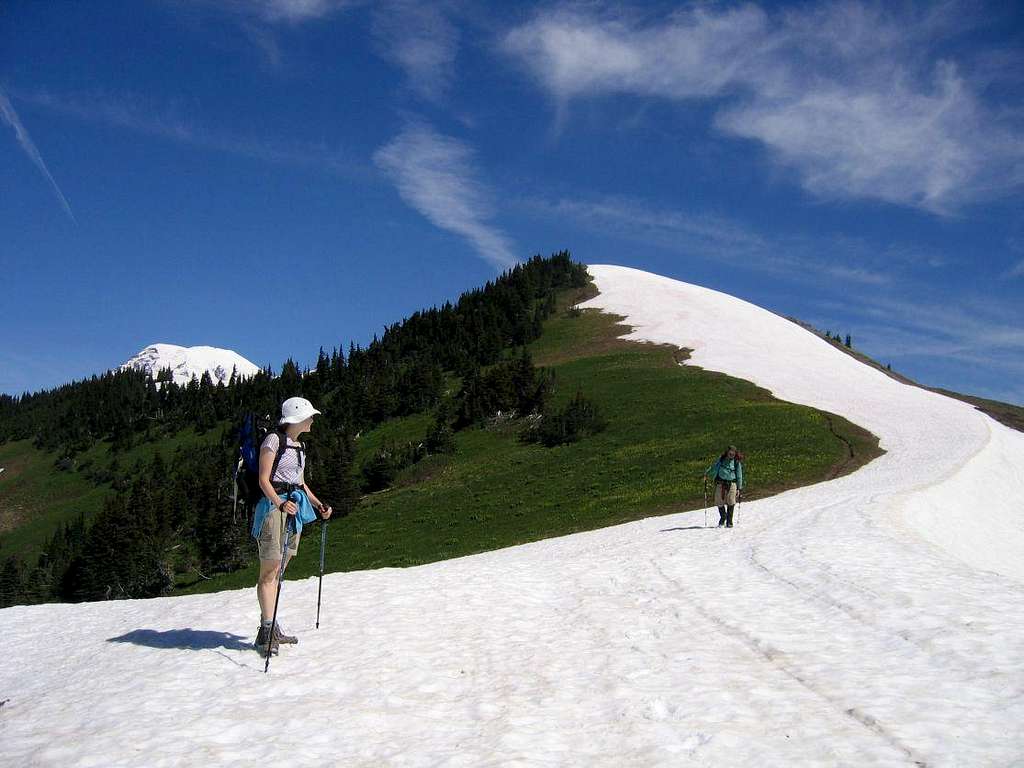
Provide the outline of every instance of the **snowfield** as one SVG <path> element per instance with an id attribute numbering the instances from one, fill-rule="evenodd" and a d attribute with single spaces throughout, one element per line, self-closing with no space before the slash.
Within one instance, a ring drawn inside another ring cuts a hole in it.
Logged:
<path id="1" fill-rule="evenodd" d="M 186 598 L 12 608 L 0 612 L 5 661 L 0 673 L 0 762 L 5 766 L 337 765 L 342 766 L 724 766 L 863 765 L 1006 766 L 1024 765 L 1024 435 L 1003 427 L 966 404 L 898 383 L 784 319 L 727 295 L 627 268 L 590 267 L 602 295 L 586 304 L 628 317 L 632 338 L 692 348 L 690 363 L 753 381 L 780 397 L 839 414 L 877 434 L 887 454 L 851 475 L 741 506 L 735 530 L 703 529 L 703 509 L 411 569 L 325 576 L 322 627 L 314 631 L 317 581 L 288 581 L 282 593 L 282 623 L 301 637 L 299 646 L 285 647 L 264 676 L 262 660 L 249 648 L 258 617 L 253 589 Z"/>

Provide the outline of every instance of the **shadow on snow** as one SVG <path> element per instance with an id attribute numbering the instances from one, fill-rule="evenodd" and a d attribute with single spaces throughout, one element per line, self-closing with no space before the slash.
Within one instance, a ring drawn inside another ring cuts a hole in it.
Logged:
<path id="1" fill-rule="evenodd" d="M 132 643 L 137 645 L 155 648 L 198 650 L 224 649 L 233 650 L 251 650 L 253 646 L 251 639 L 225 632 L 186 628 L 163 631 L 147 629 L 135 630 L 121 636 L 108 639 L 108 642 Z"/>

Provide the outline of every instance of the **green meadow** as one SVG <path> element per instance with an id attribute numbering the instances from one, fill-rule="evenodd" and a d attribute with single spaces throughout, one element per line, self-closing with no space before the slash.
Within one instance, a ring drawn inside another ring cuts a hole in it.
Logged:
<path id="1" fill-rule="evenodd" d="M 14 553 L 26 562 L 33 563 L 57 528 L 82 513 L 88 522 L 102 507 L 105 499 L 115 492 L 110 483 L 96 477 L 94 473 L 117 473 L 119 467 L 128 471 L 138 462 L 148 462 L 158 450 L 167 459 L 179 448 L 220 439 L 219 429 L 198 435 L 192 430 L 184 430 L 157 443 L 142 443 L 113 457 L 110 442 L 100 441 L 77 457 L 73 465 L 63 469 L 59 468 L 57 452 L 37 450 L 29 441 L 15 441 L 0 445 L 0 465 L 6 469 L 0 476 L 0 561 Z"/>
<path id="2" fill-rule="evenodd" d="M 411 566 L 704 506 L 703 472 L 729 442 L 746 452 L 746 499 L 754 499 L 849 472 L 880 454 L 875 437 L 839 417 L 773 399 L 766 391 L 744 381 L 678 363 L 686 352 L 668 347 L 617 341 L 624 329 L 610 316 L 594 311 L 570 312 L 567 301 L 531 348 L 536 364 L 550 366 L 556 373 L 555 406 L 573 397 L 578 389 L 597 404 L 608 423 L 606 431 L 571 445 L 549 448 L 519 442 L 520 423 L 497 420 L 489 426 L 458 433 L 456 454 L 430 457 L 402 472 L 393 488 L 364 497 L 353 514 L 330 523 L 325 569 L 335 571 Z M 358 451 L 363 460 L 382 444 L 421 440 L 432 420 L 427 414 L 389 422 L 358 440 Z M 318 573 L 320 532 L 314 524 L 288 570 L 293 579 Z M 256 570 L 252 568 L 186 587 L 186 593 L 252 585 Z"/>

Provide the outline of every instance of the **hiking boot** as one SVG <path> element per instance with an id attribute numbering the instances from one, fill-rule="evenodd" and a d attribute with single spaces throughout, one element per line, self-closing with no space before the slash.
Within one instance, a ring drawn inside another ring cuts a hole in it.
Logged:
<path id="1" fill-rule="evenodd" d="M 270 641 L 271 630 L 268 626 L 261 624 L 255 641 L 254 646 L 262 655 L 266 655 L 269 642 L 270 648 L 271 655 L 277 655 L 279 652 L 279 642 L 277 637 Z"/>
<path id="2" fill-rule="evenodd" d="M 277 643 L 284 644 L 297 644 L 298 640 L 296 636 L 287 635 L 282 630 L 280 624 L 276 624 L 274 627 L 274 639 Z"/>

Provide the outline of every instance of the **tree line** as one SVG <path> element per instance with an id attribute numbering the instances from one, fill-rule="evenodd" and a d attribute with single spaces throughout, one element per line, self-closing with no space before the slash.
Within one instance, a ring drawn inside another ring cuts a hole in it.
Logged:
<path id="1" fill-rule="evenodd" d="M 113 371 L 52 389 L 19 396 L 0 395 L 0 441 L 31 439 L 37 447 L 73 457 L 99 440 L 109 440 L 115 448 L 125 448 L 139 441 L 152 441 L 190 426 L 203 431 L 246 410 L 273 412 L 281 400 L 296 393 L 331 406 L 330 415 L 357 433 L 391 418 L 420 412 L 436 405 L 443 391 L 446 370 L 460 377 L 497 362 L 507 350 L 522 346 L 539 337 L 543 322 L 554 310 L 557 292 L 587 284 L 586 267 L 572 261 L 568 251 L 545 258 L 538 256 L 509 270 L 483 287 L 463 294 L 458 301 L 416 313 L 400 323 L 388 327 L 365 348 L 350 344 L 347 355 L 338 347 L 328 354 L 321 348 L 315 367 L 303 369 L 290 358 L 276 377 L 269 368 L 248 379 L 232 375 L 227 384 L 212 381 L 207 373 L 183 385 L 174 384 L 167 372 L 154 379 L 135 369 Z"/>

